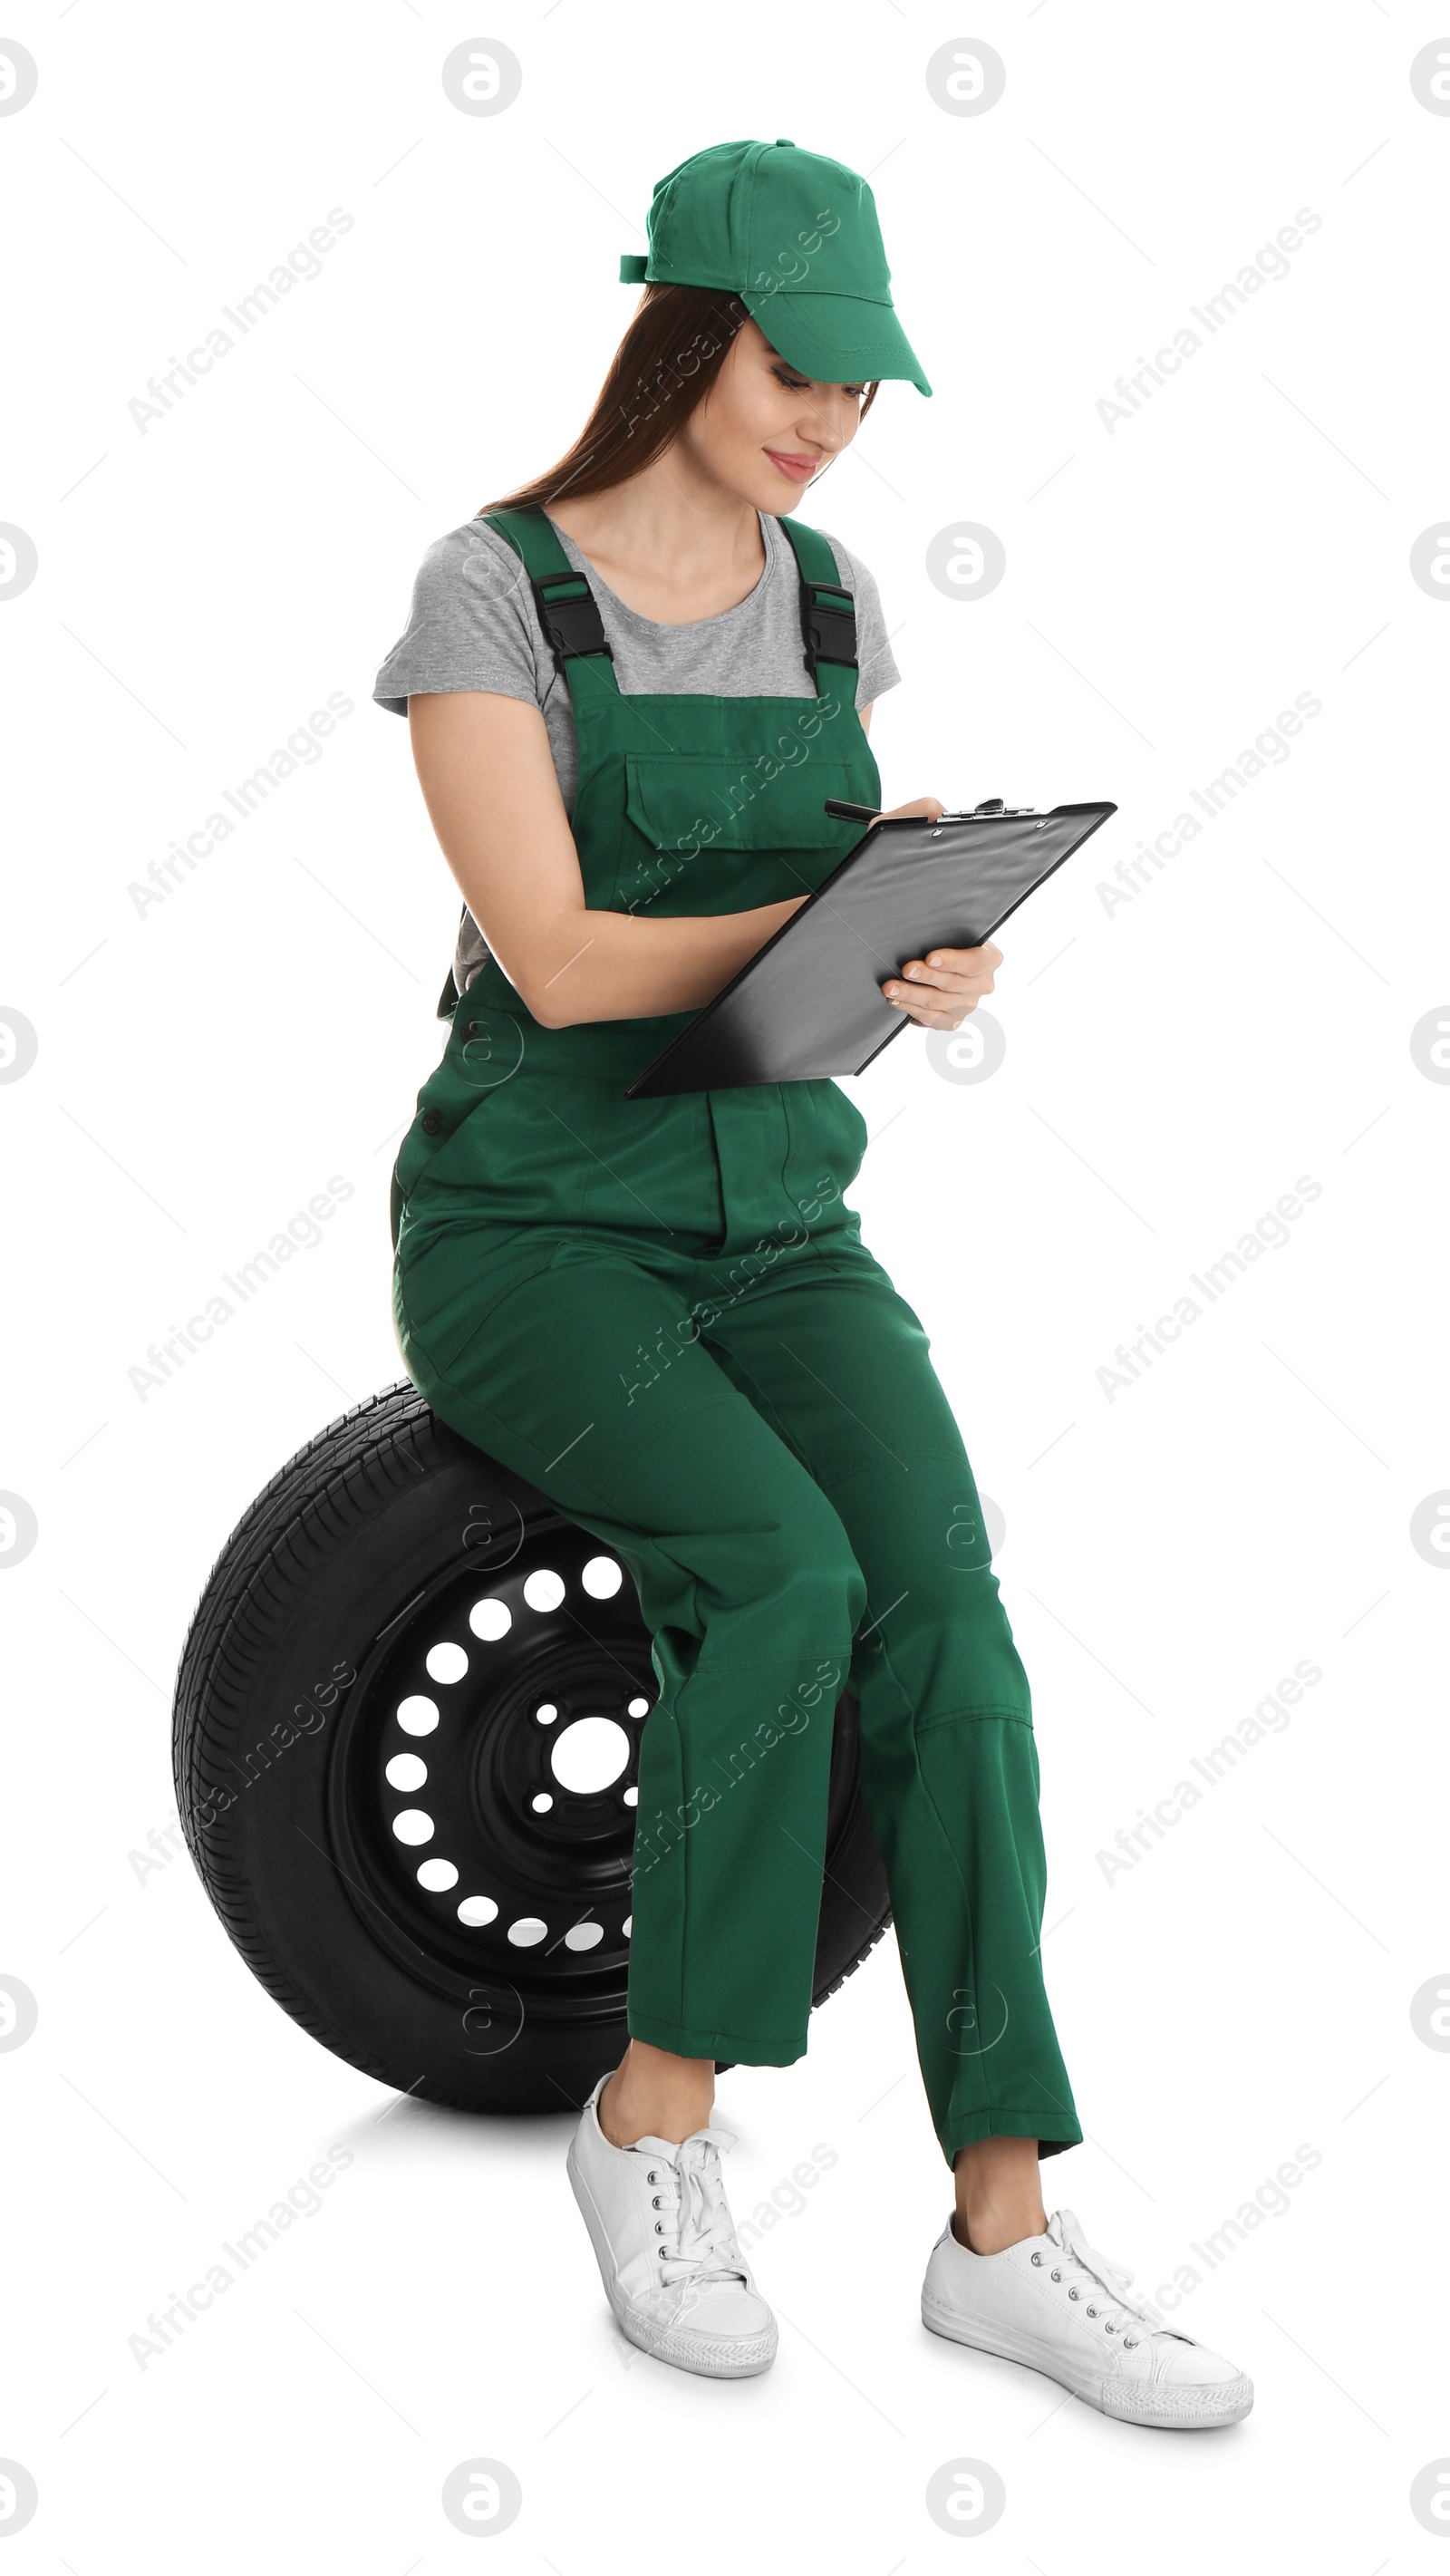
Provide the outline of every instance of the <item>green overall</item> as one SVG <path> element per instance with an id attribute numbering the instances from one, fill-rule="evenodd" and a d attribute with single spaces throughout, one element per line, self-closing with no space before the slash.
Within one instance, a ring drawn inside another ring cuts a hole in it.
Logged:
<path id="1" fill-rule="evenodd" d="M 492 957 L 469 986 L 397 1158 L 393 1184 L 394 1326 L 407 1373 L 443 1420 L 538 1488 L 628 1566 L 651 1637 L 659 1693 L 642 1732 L 633 1879 L 628 2031 L 668 2051 L 783 2066 L 805 2052 L 822 1877 L 834 1702 L 847 1685 L 859 1698 L 861 1783 L 886 1870 L 925 2088 L 943 2155 L 992 2133 L 1035 2137 L 1050 2154 L 1082 2139 L 1044 1990 L 1039 1948 L 1046 1881 L 1029 1685 L 1000 1599 L 969 1461 L 917 1317 L 868 1250 L 843 1193 L 859 1172 L 868 1129 L 842 1090 L 825 1078 L 630 1101 L 624 1088 L 694 1013 L 541 1027 Z M 522 560 L 569 685 L 580 758 L 573 827 L 587 906 L 655 917 L 734 913 L 814 889 L 860 832 L 823 812 L 827 796 L 878 806 L 880 775 L 855 709 L 854 611 L 825 538 L 790 521 L 814 698 L 623 695 L 592 596 L 542 512 L 489 515 Z"/>

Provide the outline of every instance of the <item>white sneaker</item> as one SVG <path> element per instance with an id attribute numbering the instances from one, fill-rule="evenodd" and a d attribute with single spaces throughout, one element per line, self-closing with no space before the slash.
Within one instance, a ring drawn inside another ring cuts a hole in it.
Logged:
<path id="1" fill-rule="evenodd" d="M 1193 2430 L 1233 2423 L 1249 2413 L 1253 2400 L 1253 2384 L 1235 2365 L 1163 2322 L 1148 2301 L 1127 2294 L 1134 2275 L 1090 2248 L 1072 2211 L 1058 2210 L 1045 2231 L 986 2257 L 958 2243 L 949 2222 L 930 2255 L 922 2291 L 922 2321 L 934 2332 L 986 2352 L 1024 2363 L 1055 2379 L 1105 2415 L 1147 2426 Z"/>
<path id="2" fill-rule="evenodd" d="M 775 2358 L 778 2328 L 736 2239 L 721 2172 L 720 2152 L 737 2143 L 733 2131 L 709 2125 L 677 2144 L 649 2135 L 622 2149 L 608 2140 L 598 2123 L 597 2104 L 605 2076 L 589 2096 L 567 2153 L 568 2175 L 592 2240 L 609 2304 L 624 2334 L 638 2347 L 665 2362 L 706 2376 L 731 2377 L 760 2374 Z"/>

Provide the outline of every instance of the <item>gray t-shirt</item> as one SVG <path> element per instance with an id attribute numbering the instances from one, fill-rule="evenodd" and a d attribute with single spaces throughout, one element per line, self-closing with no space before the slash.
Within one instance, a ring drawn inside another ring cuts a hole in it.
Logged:
<path id="1" fill-rule="evenodd" d="M 477 690 L 537 704 L 544 718 L 566 812 L 572 814 L 579 773 L 570 693 L 542 633 L 527 575 L 517 555 L 495 531 L 476 518 L 445 534 L 430 547 L 417 573 L 408 625 L 378 671 L 373 696 L 387 710 L 406 716 L 408 695 Z M 756 586 L 742 601 L 716 616 L 681 625 L 659 624 L 621 602 L 569 535 L 555 523 L 555 532 L 571 564 L 588 577 L 613 654 L 618 687 L 626 694 L 810 697 L 816 693 L 803 659 L 796 560 L 776 517 L 759 514 L 767 561 Z M 856 706 L 866 707 L 901 679 L 887 637 L 877 586 L 869 570 L 834 537 L 828 537 L 841 581 L 855 599 L 859 664 Z M 454 978 L 461 992 L 490 954 L 482 933 L 465 907 L 454 958 Z"/>

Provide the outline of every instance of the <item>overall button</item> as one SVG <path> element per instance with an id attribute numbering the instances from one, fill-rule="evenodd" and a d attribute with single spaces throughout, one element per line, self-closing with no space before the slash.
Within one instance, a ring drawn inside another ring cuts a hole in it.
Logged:
<path id="1" fill-rule="evenodd" d="M 423 1114 L 422 1123 L 423 1133 L 434 1136 L 441 1130 L 443 1123 L 442 1113 L 436 1108 L 431 1108 Z"/>

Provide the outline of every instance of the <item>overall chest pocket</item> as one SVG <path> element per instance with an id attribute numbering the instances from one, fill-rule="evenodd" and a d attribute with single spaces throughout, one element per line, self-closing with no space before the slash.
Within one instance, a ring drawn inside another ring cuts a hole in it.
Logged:
<path id="1" fill-rule="evenodd" d="M 860 827 L 825 814 L 825 799 L 853 797 L 849 764 L 783 725 L 779 742 L 736 758 L 716 754 L 667 757 L 630 753 L 626 761 L 626 812 L 631 825 L 653 852 L 691 857 L 710 850 L 733 852 L 828 851 L 840 857 L 860 838 Z"/>

